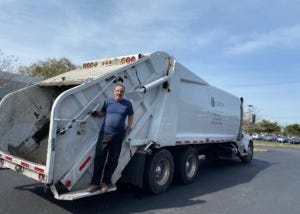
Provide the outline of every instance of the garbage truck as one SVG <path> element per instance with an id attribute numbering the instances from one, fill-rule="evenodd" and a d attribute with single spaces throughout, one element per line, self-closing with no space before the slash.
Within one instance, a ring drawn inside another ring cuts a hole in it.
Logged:
<path id="1" fill-rule="evenodd" d="M 239 159 L 244 163 L 250 163 L 253 156 L 253 143 L 252 138 L 242 132 L 243 110 L 243 99 L 226 92 L 211 85 L 178 62 L 172 55 L 164 52 L 156 52 L 147 54 L 136 54 L 125 56 L 113 57 L 85 62 L 80 68 L 53 77 L 6 95 L 0 102 L 0 167 L 8 168 L 42 183 L 52 191 L 55 198 L 62 200 L 72 200 L 94 195 L 101 194 L 100 190 L 91 193 L 87 191 L 92 176 L 97 139 L 100 135 L 103 118 L 96 118 L 91 116 L 91 112 L 101 109 L 105 99 L 113 96 L 113 89 L 116 84 L 121 83 L 126 87 L 125 98 L 131 101 L 134 111 L 134 120 L 132 130 L 124 139 L 117 167 L 113 174 L 112 183 L 120 181 L 135 185 L 153 194 L 158 194 L 167 190 L 173 182 L 184 184 L 192 183 L 197 177 L 200 156 L 209 159 Z M 115 184 L 107 191 L 115 191 L 117 188 Z"/>

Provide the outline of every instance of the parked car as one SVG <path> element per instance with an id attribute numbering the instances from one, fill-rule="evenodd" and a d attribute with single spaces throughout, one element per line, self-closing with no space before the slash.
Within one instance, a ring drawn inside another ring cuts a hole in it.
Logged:
<path id="1" fill-rule="evenodd" d="M 253 141 L 254 140 L 261 140 L 262 138 L 260 134 L 256 133 L 252 134 Z"/>
<path id="2" fill-rule="evenodd" d="M 288 141 L 289 143 L 294 144 L 300 144 L 300 137 L 290 137 Z"/>
<path id="3" fill-rule="evenodd" d="M 280 143 L 288 143 L 288 138 L 285 136 L 278 136 L 276 141 Z"/>
<path id="4" fill-rule="evenodd" d="M 264 136 L 264 140 L 266 141 L 270 141 L 275 142 L 277 140 L 277 136 L 274 134 L 268 134 Z"/>

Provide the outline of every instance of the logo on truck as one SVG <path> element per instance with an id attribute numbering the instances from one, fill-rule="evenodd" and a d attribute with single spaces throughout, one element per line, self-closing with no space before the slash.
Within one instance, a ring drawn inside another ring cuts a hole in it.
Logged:
<path id="1" fill-rule="evenodd" d="M 215 97 L 211 97 L 211 105 L 214 109 L 216 107 L 223 108 L 225 106 L 223 102 L 216 100 L 216 98 Z"/>

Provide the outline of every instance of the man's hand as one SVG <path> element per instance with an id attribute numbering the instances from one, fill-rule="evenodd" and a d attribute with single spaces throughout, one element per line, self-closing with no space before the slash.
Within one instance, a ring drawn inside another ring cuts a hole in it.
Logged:
<path id="1" fill-rule="evenodd" d="M 97 117 L 98 116 L 98 112 L 97 111 L 93 111 L 89 114 L 93 117 Z"/>

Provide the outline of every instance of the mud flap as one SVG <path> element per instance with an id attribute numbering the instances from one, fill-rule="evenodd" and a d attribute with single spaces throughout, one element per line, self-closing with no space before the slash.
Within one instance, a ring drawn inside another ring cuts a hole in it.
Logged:
<path id="1" fill-rule="evenodd" d="M 123 174 L 122 172 L 122 177 L 121 181 L 125 183 L 129 183 L 139 187 L 142 188 L 143 188 L 143 178 L 145 163 L 146 158 L 146 154 L 142 153 L 136 152 L 129 163 L 124 170 Z"/>

